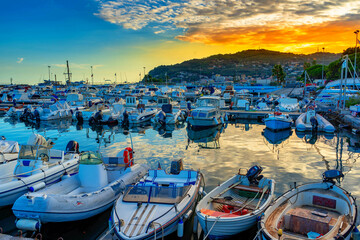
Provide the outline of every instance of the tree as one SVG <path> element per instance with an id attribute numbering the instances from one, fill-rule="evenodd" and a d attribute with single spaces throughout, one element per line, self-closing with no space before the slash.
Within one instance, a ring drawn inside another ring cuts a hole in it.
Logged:
<path id="1" fill-rule="evenodd" d="M 355 53 L 355 47 L 351 47 L 347 48 L 347 49 L 343 51 L 342 56 L 353 54 Z M 358 46 L 357 48 L 357 52 L 358 54 L 360 49 Z"/>
<path id="2" fill-rule="evenodd" d="M 303 66 L 304 70 L 306 70 L 312 65 L 310 63 L 306 62 L 305 61 Z"/>
<path id="3" fill-rule="evenodd" d="M 280 83 L 280 84 L 284 82 L 285 81 L 285 77 L 286 75 L 281 65 L 280 64 L 276 64 L 276 66 L 275 64 L 272 70 L 272 76 L 276 77 L 278 83 Z"/>

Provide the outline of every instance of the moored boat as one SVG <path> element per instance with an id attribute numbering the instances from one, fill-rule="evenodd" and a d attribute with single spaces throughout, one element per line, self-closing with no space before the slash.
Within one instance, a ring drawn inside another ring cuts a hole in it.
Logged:
<path id="1" fill-rule="evenodd" d="M 260 230 L 259 235 L 259 239 L 263 240 L 292 239 L 318 239 L 322 240 L 339 239 L 350 239 L 352 231 L 355 227 L 357 215 L 357 206 L 354 197 L 344 189 L 335 184 L 335 180 L 344 176 L 339 170 L 330 170 L 323 173 L 323 182 L 306 184 L 298 186 L 283 194 L 270 206 L 266 209 L 259 224 Z"/>
<path id="2" fill-rule="evenodd" d="M 202 176 L 199 172 L 191 170 L 181 170 L 182 162 L 173 161 L 170 173 L 169 175 L 163 170 L 149 170 L 148 174 L 143 180 L 135 185 L 131 185 L 127 187 L 124 193 L 116 202 L 112 211 L 111 220 L 114 227 L 115 236 L 119 239 L 155 239 L 164 237 L 178 230 L 178 236 L 182 237 L 183 231 L 183 222 L 189 218 L 197 201 L 199 191 L 202 184 Z"/>
<path id="3" fill-rule="evenodd" d="M 127 184 L 132 184 L 136 182 L 147 173 L 148 169 L 147 165 L 133 164 L 133 153 L 131 148 L 120 151 L 117 157 L 103 157 L 97 152 L 85 152 L 81 154 L 79 168 L 79 173 L 60 182 L 35 192 L 27 193 L 16 200 L 12 209 L 17 219 L 17 227 L 24 230 L 40 230 L 33 226 L 40 228 L 41 223 L 54 222 L 63 222 L 79 220 L 89 218 L 108 209 L 125 188 Z"/>
<path id="4" fill-rule="evenodd" d="M 260 166 L 254 166 L 245 174 L 237 174 L 208 193 L 198 204 L 196 208 L 196 213 L 200 224 L 205 234 L 204 240 L 207 236 L 211 239 L 218 239 L 229 238 L 246 230 L 247 230 L 256 224 L 258 218 L 271 203 L 274 193 L 274 188 L 275 182 L 271 179 L 265 178 L 261 175 L 262 169 Z"/>
<path id="5" fill-rule="evenodd" d="M 270 129 L 275 131 L 285 129 L 290 128 L 293 122 L 292 118 L 287 114 L 284 114 L 280 112 L 273 112 L 275 113 L 268 114 L 267 117 L 264 118 L 264 120 L 266 127 Z"/>
<path id="6" fill-rule="evenodd" d="M 331 133 L 335 132 L 335 127 L 328 121 L 322 116 L 316 113 L 314 106 L 309 106 L 306 112 L 301 114 L 297 119 L 295 123 L 296 129 L 298 131 L 313 131 L 311 130 L 319 131 L 323 131 L 327 133 Z"/>

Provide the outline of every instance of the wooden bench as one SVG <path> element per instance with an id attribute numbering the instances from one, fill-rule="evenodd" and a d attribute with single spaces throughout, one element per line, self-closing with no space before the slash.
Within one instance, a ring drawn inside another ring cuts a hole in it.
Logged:
<path id="1" fill-rule="evenodd" d="M 263 188 L 260 188 L 256 186 L 252 186 L 240 185 L 241 184 L 234 186 L 233 189 L 237 189 L 238 190 L 252 192 L 257 193 L 258 191 L 260 195 L 261 194 L 263 193 Z M 269 191 L 269 189 L 266 189 L 268 190 L 264 193 L 268 193 Z"/>
<path id="2" fill-rule="evenodd" d="M 244 207 L 245 204 L 246 206 L 246 202 L 229 200 L 225 200 L 224 198 L 213 198 L 212 201 L 213 202 L 225 205 L 227 205 L 239 208 L 243 208 L 249 210 L 253 210 L 251 211 L 255 210 L 255 207 L 249 205 Z"/>

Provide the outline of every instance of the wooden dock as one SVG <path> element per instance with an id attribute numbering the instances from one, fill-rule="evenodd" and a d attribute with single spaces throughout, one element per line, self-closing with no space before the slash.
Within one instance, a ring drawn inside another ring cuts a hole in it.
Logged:
<path id="1" fill-rule="evenodd" d="M 228 115 L 229 119 L 240 119 L 257 120 L 261 121 L 267 114 L 271 113 L 271 111 L 255 111 L 249 110 L 251 111 L 239 110 L 221 110 L 224 112 Z M 300 112 L 286 112 L 292 119 L 296 120 L 301 114 Z"/>

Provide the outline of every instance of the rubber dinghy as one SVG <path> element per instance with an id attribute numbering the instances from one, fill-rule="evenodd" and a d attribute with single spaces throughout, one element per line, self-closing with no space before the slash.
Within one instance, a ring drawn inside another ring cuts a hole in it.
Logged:
<path id="1" fill-rule="evenodd" d="M 260 166 L 254 166 L 248 170 L 246 175 L 237 174 L 219 186 L 214 189 L 203 198 L 198 204 L 196 208 L 196 213 L 200 224 L 205 234 L 204 240 L 207 236 L 211 239 L 220 239 L 229 238 L 244 231 L 249 229 L 256 224 L 258 218 L 271 203 L 273 198 L 275 181 L 271 179 L 265 178 L 261 175 L 262 169 Z"/>
<path id="2" fill-rule="evenodd" d="M 17 159 L 19 150 L 19 144 L 17 143 L 19 142 L 6 140 L 7 139 L 3 136 L 2 135 L 0 142 L 0 164 L 6 162 L 12 161 Z"/>
<path id="3" fill-rule="evenodd" d="M 17 160 L 5 163 L 0 165 L 0 206 L 12 205 L 18 197 L 26 193 L 31 189 L 39 189 L 60 180 L 63 175 L 71 174 L 77 172 L 78 168 L 79 155 L 78 152 L 78 143 L 71 141 L 67 144 L 66 152 L 60 150 L 50 149 L 49 146 L 35 145 L 21 145 L 21 146 Z"/>
<path id="4" fill-rule="evenodd" d="M 17 227 L 26 230 L 40 230 L 41 223 L 54 222 L 63 222 L 80 220 L 88 218 L 100 213 L 112 206 L 115 200 L 121 193 L 125 189 L 126 185 L 131 184 L 136 182 L 147 173 L 148 169 L 146 165 L 133 164 L 132 153 L 132 148 L 127 148 L 118 154 L 118 157 L 101 157 L 100 153 L 90 152 L 86 152 L 82 153 L 80 158 L 79 173 L 60 182 L 51 186 L 36 192 L 26 194 L 19 198 L 14 204 L 12 209 L 17 219 Z"/>
<path id="5" fill-rule="evenodd" d="M 155 239 L 164 237 L 178 230 L 178 236 L 182 238 L 183 234 L 184 221 L 190 217 L 197 201 L 199 191 L 202 185 L 202 176 L 199 172 L 191 170 L 181 170 L 182 163 L 173 160 L 170 173 L 169 175 L 163 170 L 149 170 L 148 174 L 143 180 L 136 184 L 127 187 L 124 194 L 115 202 L 111 217 L 112 225 L 114 229 L 116 239 Z"/>
<path id="6" fill-rule="evenodd" d="M 323 240 L 350 239 L 351 234 L 355 227 L 357 215 L 357 208 L 355 200 L 353 196 L 345 190 L 334 184 L 336 179 L 344 176 L 339 170 L 328 170 L 323 175 L 323 182 L 306 184 L 294 188 L 277 198 L 273 204 L 266 209 L 259 224 L 260 229 L 258 239 L 264 240 L 293 239 L 316 239 Z"/>
<path id="7" fill-rule="evenodd" d="M 316 113 L 314 108 L 308 108 L 306 112 L 301 114 L 297 119 L 295 123 L 297 132 L 298 131 L 310 131 L 314 129 L 318 131 L 322 131 L 327 133 L 331 133 L 335 132 L 335 127 L 328 121 L 323 117 L 320 115 Z"/>

